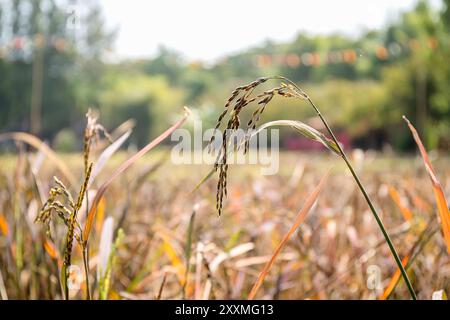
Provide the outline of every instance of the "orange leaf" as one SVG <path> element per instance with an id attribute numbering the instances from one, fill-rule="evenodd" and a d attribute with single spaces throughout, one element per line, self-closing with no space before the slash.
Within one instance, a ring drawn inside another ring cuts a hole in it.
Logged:
<path id="1" fill-rule="evenodd" d="M 425 167 L 433 185 L 433 189 L 438 209 L 438 213 L 441 221 L 442 230 L 447 247 L 447 251 L 450 255 L 450 213 L 447 201 L 440 183 L 437 178 L 436 174 L 429 159 L 428 155 L 424 146 L 415 128 L 405 116 L 402 117 L 407 123 L 418 146 L 424 162 Z"/>
<path id="2" fill-rule="evenodd" d="M 96 223 L 96 232 L 99 233 L 102 228 L 103 222 L 104 222 L 105 206 L 105 197 L 102 197 L 99 202 L 97 210 Z"/>
<path id="3" fill-rule="evenodd" d="M 394 187 L 390 186 L 389 188 L 389 192 L 391 197 L 399 208 L 402 214 L 406 221 L 408 221 L 412 219 L 412 214 L 408 207 L 403 203 L 401 198 L 400 197 L 400 196 Z"/>
<path id="4" fill-rule="evenodd" d="M 9 232 L 9 227 L 7 222 L 4 216 L 0 214 L 0 231 L 6 236 L 8 236 Z"/>
<path id="5" fill-rule="evenodd" d="M 381 300 L 385 300 L 388 298 L 398 282 L 401 275 L 400 269 L 398 268 L 397 268 L 384 292 L 380 295 L 379 299 Z M 406 257 L 402 260 L 402 264 L 405 269 L 405 267 L 409 260 L 409 256 L 404 256 Z"/>
<path id="6" fill-rule="evenodd" d="M 58 257 L 58 253 L 54 245 L 50 240 L 46 239 L 44 242 L 44 248 L 45 250 L 49 255 L 52 259 L 57 259 Z"/>
<path id="7" fill-rule="evenodd" d="M 156 233 L 163 241 L 161 247 L 162 251 L 166 254 L 169 259 L 172 266 L 178 278 L 180 285 L 184 287 L 186 280 L 186 268 L 179 256 L 175 248 L 172 244 L 172 242 L 175 238 L 175 234 L 172 229 L 168 229 L 162 226 L 157 225 L 154 229 Z M 193 289 L 190 284 L 187 284 L 186 289 L 186 293 L 189 295 L 191 289 Z"/>
<path id="8" fill-rule="evenodd" d="M 259 275 L 257 280 L 254 285 L 248 297 L 248 300 L 253 300 L 258 290 L 262 284 L 269 271 L 273 265 L 277 257 L 281 251 L 288 241 L 290 237 L 304 220 L 308 212 L 309 212 L 316 201 L 319 194 L 325 185 L 325 182 L 329 174 L 329 171 L 321 180 L 319 184 L 309 196 L 301 210 L 298 213 L 290 229 L 284 236 L 272 255 L 271 259 L 268 261 Z"/>

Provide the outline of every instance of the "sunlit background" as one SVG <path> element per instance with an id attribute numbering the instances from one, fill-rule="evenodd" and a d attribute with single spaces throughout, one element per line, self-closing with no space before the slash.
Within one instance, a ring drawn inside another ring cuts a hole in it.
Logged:
<path id="1" fill-rule="evenodd" d="M 311 1 L 299 0 L 301 1 L 289 0 L 278 3 L 271 1 L 240 1 L 236 0 L 216 2 L 202 0 L 196 1 L 165 1 L 157 4 L 138 0 L 127 1 L 126 5 L 120 2 L 100 0 L 107 26 L 111 28 L 117 28 L 117 36 L 114 46 L 115 58 L 145 58 L 156 55 L 161 45 L 176 50 L 186 59 L 213 62 L 227 55 L 247 50 L 251 47 L 263 45 L 265 41 L 272 41 L 276 43 L 291 42 L 301 32 L 317 35 L 329 35 L 335 33 L 341 33 L 351 37 L 357 37 L 372 29 L 381 29 L 385 24 L 392 23 L 398 20 L 402 12 L 410 10 L 417 4 L 417 0 L 394 0 L 368 1 L 348 0 L 339 2 L 325 0 Z M 429 3 L 435 8 L 439 8 L 443 5 L 440 0 L 434 0 Z"/>
<path id="2" fill-rule="evenodd" d="M 137 121 L 133 144 L 141 145 L 171 122 L 184 104 L 190 106 L 206 126 L 212 126 L 218 111 L 233 87 L 261 76 L 282 74 L 301 84 L 328 115 L 329 119 L 349 145 L 363 148 L 409 150 L 413 143 L 405 128 L 399 128 L 402 113 L 411 117 L 423 133 L 431 148 L 449 148 L 449 118 L 448 67 L 449 26 L 447 6 L 443 1 L 313 1 L 285 1 L 278 3 L 271 1 L 175 1 L 153 2 L 132 0 L 128 1 L 43 0 L 39 1 L 2 0 L 0 8 L 0 98 L 1 114 L 0 127 L 2 131 L 22 130 L 37 134 L 55 147 L 70 151 L 78 149 L 86 110 L 90 107 L 100 110 L 103 121 L 111 127 L 131 117 Z M 265 120 L 284 119 L 302 119 L 311 124 L 313 114 L 306 108 L 283 105 L 277 99 L 265 115 Z M 301 145 L 288 137 L 287 132 L 282 134 L 282 146 L 295 149 Z"/>

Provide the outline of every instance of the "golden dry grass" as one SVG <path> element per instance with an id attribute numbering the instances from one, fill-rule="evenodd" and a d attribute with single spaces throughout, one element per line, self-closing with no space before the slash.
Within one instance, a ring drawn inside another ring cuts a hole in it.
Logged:
<path id="1" fill-rule="evenodd" d="M 273 176 L 260 176 L 258 166 L 237 166 L 229 173 L 228 198 L 224 206 L 224 214 L 219 218 L 215 209 L 216 181 L 211 178 L 195 192 L 190 192 L 211 167 L 205 166 L 176 166 L 167 161 L 152 171 L 153 166 L 162 158 L 164 150 L 145 156 L 109 186 L 104 195 L 104 212 L 96 216 L 90 242 L 90 274 L 94 299 L 99 297 L 95 271 L 99 262 L 99 243 L 104 217 L 113 216 L 115 229 L 122 228 L 125 235 L 117 249 L 115 262 L 112 267 L 109 299 L 153 299 L 160 294 L 162 299 L 178 298 L 195 299 L 210 298 L 247 298 L 259 274 L 291 226 L 297 213 L 335 158 L 329 154 L 282 153 L 280 174 Z M 390 283 L 396 267 L 363 199 L 343 165 L 336 164 L 315 205 L 279 255 L 255 298 L 320 299 L 367 299 L 379 297 Z M 433 190 L 427 173 L 418 157 L 387 156 L 373 153 L 355 153 L 354 161 L 370 194 L 378 205 L 383 219 L 402 258 L 410 254 L 408 271 L 420 299 L 430 299 L 433 291 L 449 289 L 450 262 L 438 220 Z M 54 299 L 62 298 L 58 275 L 64 248 L 63 242 L 49 243 L 40 225 L 31 223 L 42 201 L 35 185 L 45 195 L 50 186 L 51 177 L 59 171 L 46 160 L 36 176 L 30 171 L 28 158 L 34 154 L 4 155 L 0 159 L 0 293 L 10 298 L 31 298 Z M 433 161 L 434 169 L 440 179 L 444 192 L 449 193 L 450 183 L 449 158 L 442 156 Z M 93 186 L 93 190 L 109 178 L 116 167 L 132 155 L 121 152 L 113 157 L 100 174 Z M 76 177 L 81 177 L 83 170 L 82 155 L 72 154 L 60 157 Z M 192 210 L 197 204 L 188 273 L 186 269 L 186 244 Z M 379 266 L 381 286 L 374 290 L 368 288 L 368 266 Z M 70 297 L 85 298 L 84 275 L 71 274 L 71 281 L 80 284 L 80 289 L 70 291 Z M 407 299 L 408 293 L 401 279 L 389 297 Z M 81 251 L 74 246 L 72 263 L 82 269 Z M 54 224 L 55 239 L 64 239 L 61 224 Z M 403 207 L 399 208 L 389 191 L 391 187 L 395 189 Z M 426 234 L 429 239 L 420 246 L 414 246 L 432 226 L 433 232 Z M 406 207 L 413 217 L 405 221 L 404 213 Z M 80 209 L 80 222 L 84 221 L 84 211 Z"/>

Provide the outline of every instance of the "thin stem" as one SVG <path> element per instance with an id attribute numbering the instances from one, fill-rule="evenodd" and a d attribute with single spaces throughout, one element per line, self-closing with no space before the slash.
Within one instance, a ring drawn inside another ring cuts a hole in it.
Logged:
<path id="1" fill-rule="evenodd" d="M 322 115 L 319 110 L 307 95 L 307 100 L 315 110 L 317 114 L 325 126 L 328 132 L 331 136 L 334 142 L 335 142 L 340 153 L 356 182 L 368 205 L 378 225 L 382 232 L 385 239 L 396 262 L 401 272 L 403 278 L 408 288 L 410 294 L 413 300 L 417 300 L 417 297 L 413 288 L 410 281 L 406 271 L 402 264 L 401 260 L 383 223 L 374 206 L 372 201 L 366 191 L 354 169 L 348 159 L 344 151 L 340 145 L 333 132 L 325 119 Z M 303 91 L 299 87 L 299 90 Z"/>
<path id="2" fill-rule="evenodd" d="M 82 244 L 82 256 L 84 267 L 85 272 L 86 292 L 86 298 L 87 300 L 91 300 L 90 286 L 89 277 L 89 262 L 88 249 L 88 245 L 86 244 Z"/>
<path id="3" fill-rule="evenodd" d="M 63 267 L 61 274 L 63 277 L 62 282 L 63 280 L 64 294 L 64 298 L 65 300 L 69 300 L 68 280 L 68 274 L 66 266 Z"/>

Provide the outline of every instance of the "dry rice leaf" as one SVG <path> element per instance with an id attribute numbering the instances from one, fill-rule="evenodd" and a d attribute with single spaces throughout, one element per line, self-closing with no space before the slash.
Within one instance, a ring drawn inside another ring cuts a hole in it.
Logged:
<path id="1" fill-rule="evenodd" d="M 324 134 L 300 121 L 286 120 L 278 120 L 276 121 L 268 122 L 259 127 L 256 131 L 252 133 L 252 137 L 261 131 L 270 127 L 277 126 L 289 126 L 295 129 L 305 137 L 318 142 L 322 144 L 328 149 L 333 152 L 339 155 L 340 153 L 338 148 L 336 144 L 331 140 L 327 138 Z"/>
<path id="2" fill-rule="evenodd" d="M 47 239 L 45 239 L 44 244 L 44 248 L 45 250 L 49 255 L 52 259 L 58 259 L 58 255 L 59 256 L 54 244 L 53 243 L 51 240 Z"/>
<path id="3" fill-rule="evenodd" d="M 115 140 L 119 138 L 121 136 L 128 131 L 132 131 L 136 124 L 136 121 L 133 119 L 128 119 L 116 128 L 110 135 L 113 140 Z"/>
<path id="4" fill-rule="evenodd" d="M 391 197 L 398 207 L 403 216 L 406 221 L 410 221 L 412 218 L 412 214 L 408 207 L 403 203 L 401 198 L 399 194 L 395 188 L 391 186 L 389 188 L 389 193 Z"/>
<path id="5" fill-rule="evenodd" d="M 104 167 L 106 163 L 111 157 L 122 145 L 128 138 L 131 134 L 132 130 L 130 129 L 124 134 L 104 150 L 94 165 L 92 171 L 89 184 L 90 186 L 94 180 Z"/>
<path id="6" fill-rule="evenodd" d="M 107 181 L 101 185 L 92 203 L 92 205 L 89 211 L 83 233 L 85 236 L 85 241 L 88 241 L 93 222 L 101 197 L 103 196 L 107 189 L 117 177 L 125 171 L 144 155 L 149 151 L 155 147 L 164 140 L 174 131 L 182 125 L 186 120 L 190 113 L 189 109 L 185 107 L 185 113 L 183 117 L 172 126 L 130 158 L 121 164 L 117 170 L 113 172 Z"/>
<path id="7" fill-rule="evenodd" d="M 105 197 L 102 197 L 99 202 L 97 212 L 96 219 L 96 224 L 95 228 L 97 233 L 101 230 L 103 225 L 105 213 L 105 208 L 106 202 Z"/>
<path id="8" fill-rule="evenodd" d="M 5 218 L 1 213 L 0 216 L 0 231 L 6 236 L 8 236 L 9 232 L 9 227 L 7 222 Z"/>
<path id="9" fill-rule="evenodd" d="M 102 230 L 100 239 L 99 248 L 97 268 L 97 279 L 100 283 L 103 278 L 104 278 L 106 274 L 108 269 L 108 265 L 113 244 L 114 222 L 114 218 L 110 216 L 105 219 Z"/>
<path id="10" fill-rule="evenodd" d="M 167 255 L 171 263 L 175 270 L 179 280 L 180 284 L 183 286 L 185 282 L 185 272 L 186 274 L 185 268 L 175 249 L 170 242 L 170 240 L 167 236 L 163 235 L 162 234 L 163 242 L 163 249 L 164 251 Z"/>
<path id="11" fill-rule="evenodd" d="M 441 221 L 442 230 L 447 247 L 447 251 L 450 255 L 450 213 L 447 201 L 445 197 L 444 192 L 434 170 L 425 148 L 415 128 L 405 116 L 402 117 L 407 123 L 416 143 L 418 146 L 424 162 L 425 167 L 433 185 L 433 189 L 438 209 L 439 216 Z"/>
<path id="12" fill-rule="evenodd" d="M 254 245 L 255 246 L 253 242 L 249 242 L 238 245 L 227 252 L 223 252 L 216 256 L 212 262 L 210 264 L 210 270 L 212 274 L 214 274 L 222 263 L 227 260 L 244 254 L 254 249 Z"/>
<path id="13" fill-rule="evenodd" d="M 316 201 L 322 189 L 324 188 L 326 180 L 329 175 L 329 171 L 328 171 L 314 190 L 308 197 L 304 205 L 295 218 L 294 222 L 289 230 L 284 236 L 282 240 L 272 255 L 271 259 L 268 261 L 259 275 L 257 280 L 254 285 L 248 297 L 248 300 L 253 300 L 264 280 L 274 263 L 277 257 L 281 251 L 288 241 L 290 237 L 304 220 L 308 212 L 309 212 Z"/>
<path id="14" fill-rule="evenodd" d="M 26 143 L 43 152 L 56 166 L 66 178 L 70 183 L 72 185 L 76 185 L 76 180 L 68 168 L 63 161 L 59 159 L 55 152 L 49 147 L 45 143 L 35 136 L 24 132 L 11 132 L 9 133 L 0 134 L 0 141 L 11 140 L 21 141 Z"/>
<path id="15" fill-rule="evenodd" d="M 239 260 L 234 264 L 235 268 L 240 269 L 256 265 L 263 264 L 267 263 L 271 258 L 270 254 L 265 256 L 259 256 L 255 257 L 245 258 Z M 289 252 L 291 253 L 288 253 L 280 254 L 277 260 L 292 261 L 297 258 L 298 258 L 298 254 L 293 252 Z"/>
<path id="16" fill-rule="evenodd" d="M 380 295 L 379 299 L 382 300 L 386 300 L 390 295 L 395 287 L 401 276 L 400 269 L 397 268 L 384 292 Z M 408 263 L 410 257 L 409 256 L 405 256 L 402 260 L 402 264 L 405 269 L 407 263 Z"/>

